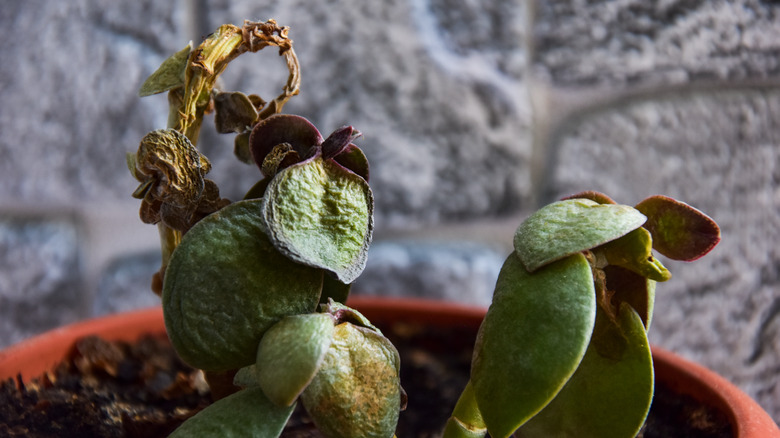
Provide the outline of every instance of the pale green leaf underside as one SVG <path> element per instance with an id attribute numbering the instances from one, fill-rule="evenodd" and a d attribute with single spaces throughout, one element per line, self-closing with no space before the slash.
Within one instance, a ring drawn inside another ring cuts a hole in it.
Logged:
<path id="1" fill-rule="evenodd" d="M 585 199 L 570 199 L 549 204 L 528 217 L 518 228 L 514 237 L 514 247 L 525 267 L 531 272 L 546 264 L 575 253 L 590 249 L 620 237 L 639 227 L 646 221 L 646 217 L 630 206 L 614 204 L 601 204 Z"/>
<path id="2" fill-rule="evenodd" d="M 280 435 L 293 410 L 294 406 L 286 407 L 279 407 L 266 398 L 261 388 L 255 387 L 239 391 L 214 403 L 186 421 L 169 436 L 169 438 L 211 438 L 215 437 L 228 438 L 264 437 L 272 438 Z"/>
<path id="3" fill-rule="evenodd" d="M 552 437 L 593 438 L 634 438 L 644 423 L 650 406 L 653 393 L 653 369 L 651 353 L 642 321 L 637 313 L 625 303 L 620 309 L 617 326 L 600 311 L 597 316 L 594 338 L 580 366 L 564 388 L 550 404 L 515 433 L 518 438 Z"/>
<path id="4" fill-rule="evenodd" d="M 371 192 L 365 180 L 334 162 L 317 157 L 289 167 L 279 172 L 266 189 L 264 215 L 270 231 L 270 236 L 278 249 L 292 259 L 307 265 L 324 269 L 334 273 L 341 282 L 347 284 L 352 283 L 364 269 L 373 229 L 373 200 Z"/>
<path id="5" fill-rule="evenodd" d="M 273 402 L 281 406 L 290 406 L 316 375 L 332 342 L 334 330 L 334 318 L 326 314 L 289 315 L 268 330 L 261 341 L 258 349 L 256 369 L 259 384 Z"/>
<path id="6" fill-rule="evenodd" d="M 313 312 L 318 304 L 323 278 L 322 271 L 292 262 L 277 251 L 267 238 L 262 218 L 262 206 L 260 200 L 248 200 L 232 204 L 200 221 L 185 236 L 173 254 L 166 272 L 163 289 L 163 307 L 168 334 L 179 355 L 192 366 L 203 369 L 217 371 L 239 368 L 255 363 L 257 347 L 264 332 L 284 316 Z"/>
<path id="7" fill-rule="evenodd" d="M 471 377 L 475 389 L 477 402 L 491 436 L 498 438 L 506 437 L 545 406 L 563 386 L 576 369 L 586 350 L 593 328 L 596 310 L 595 293 L 590 265 L 582 254 L 576 254 L 548 265 L 532 274 L 528 273 L 516 255 L 512 254 L 508 257 L 501 271 L 492 304 L 487 313 L 477 339 Z"/>

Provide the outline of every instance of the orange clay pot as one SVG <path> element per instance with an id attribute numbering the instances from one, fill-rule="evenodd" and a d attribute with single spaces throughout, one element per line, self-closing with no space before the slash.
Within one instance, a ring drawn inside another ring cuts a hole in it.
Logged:
<path id="1" fill-rule="evenodd" d="M 67 355 L 77 339 L 89 335 L 100 335 L 103 339 L 133 341 L 146 334 L 164 335 L 165 330 L 161 308 L 155 308 L 91 319 L 48 332 L 0 351 L 0 381 L 15 377 L 20 373 L 25 382 L 52 369 Z M 735 438 L 780 438 L 780 429 L 768 414 L 753 400 L 735 386 L 715 373 L 665 350 L 653 347 L 653 355 L 657 381 L 662 382 L 681 393 L 686 394 L 724 413 L 731 422 Z M 485 313 L 485 309 L 437 301 L 414 299 L 397 299 L 366 297 L 356 297 L 348 303 L 359 310 L 372 322 L 383 323 L 394 321 L 423 323 L 441 327 L 465 327 L 477 330 Z"/>

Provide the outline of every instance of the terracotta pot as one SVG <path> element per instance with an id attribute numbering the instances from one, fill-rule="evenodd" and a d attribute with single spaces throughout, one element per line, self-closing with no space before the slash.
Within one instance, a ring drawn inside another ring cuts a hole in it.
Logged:
<path id="1" fill-rule="evenodd" d="M 77 339 L 92 334 L 98 334 L 108 340 L 135 340 L 145 334 L 157 334 L 162 336 L 165 332 L 161 309 L 155 308 L 87 320 L 49 332 L 18 344 L 0 352 L 0 379 L 15 378 L 20 372 L 25 381 L 54 368 L 67 354 Z M 653 354 L 657 380 L 722 412 L 730 419 L 736 438 L 780 438 L 780 430 L 774 421 L 758 404 L 736 387 L 715 373 L 662 349 L 654 347 Z M 449 327 L 458 326 L 477 329 L 485 313 L 485 309 L 427 300 L 360 297 L 351 300 L 349 304 L 358 309 L 373 322 L 380 323 L 393 321 L 424 322 L 431 325 Z"/>

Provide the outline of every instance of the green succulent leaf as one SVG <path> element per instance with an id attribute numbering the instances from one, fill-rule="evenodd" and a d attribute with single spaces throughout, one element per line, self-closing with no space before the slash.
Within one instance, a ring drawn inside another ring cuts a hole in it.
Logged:
<path id="1" fill-rule="evenodd" d="M 653 396 L 653 367 L 651 353 L 641 317 L 625 302 L 620 308 L 617 321 L 613 322 L 600 310 L 597 315 L 592 341 L 579 367 L 566 385 L 550 404 L 517 431 L 516 438 L 548 437 L 597 438 L 623 438 L 636 436 L 645 421 Z"/>
<path id="2" fill-rule="evenodd" d="M 293 260 L 306 265 L 324 269 L 332 273 L 344 284 L 352 283 L 364 269 L 373 229 L 373 199 L 371 191 L 365 180 L 330 160 L 315 157 L 281 170 L 266 188 L 263 214 L 269 229 L 269 236 L 278 250 Z"/>
<path id="3" fill-rule="evenodd" d="M 335 327 L 333 342 L 318 373 L 302 394 L 301 400 L 320 431 L 328 438 L 387 438 L 393 436 L 398 420 L 401 402 L 401 389 L 399 375 L 400 363 L 398 353 L 389 341 L 379 333 L 371 329 L 344 322 Z"/>
<path id="4" fill-rule="evenodd" d="M 266 332 L 258 347 L 256 369 L 258 382 L 269 399 L 281 406 L 290 406 L 314 378 L 323 362 L 334 336 L 334 318 L 329 314 L 315 313 L 314 314 L 296 315 L 285 317 Z"/>
<path id="5" fill-rule="evenodd" d="M 164 278 L 163 291 L 163 307 L 168 334 L 179 355 L 192 366 L 211 371 L 220 371 L 239 368 L 255 363 L 257 347 L 265 331 L 282 318 L 289 315 L 313 312 L 318 304 L 323 278 L 323 271 L 295 263 L 278 252 L 267 238 L 260 199 L 234 203 L 208 216 L 196 224 L 184 237 L 172 256 Z"/>
<path id="6" fill-rule="evenodd" d="M 523 266 L 518 257 L 513 254 L 508 257 L 499 275 L 493 300 L 478 334 L 471 374 L 478 405 L 491 437 L 505 438 L 544 407 L 564 385 L 579 365 L 590 340 L 596 313 L 596 300 L 592 271 L 584 255 L 578 253 L 552 263 L 531 274 Z"/>
<path id="7" fill-rule="evenodd" d="M 606 280 L 606 287 L 612 294 L 612 301 L 617 309 L 620 307 L 620 303 L 627 303 L 637 312 L 644 324 L 647 331 L 650 327 L 654 306 L 656 282 L 634 272 L 630 270 L 616 266 L 606 266 L 603 270 Z"/>
<path id="8" fill-rule="evenodd" d="M 671 274 L 660 261 L 652 256 L 652 238 L 650 232 L 644 228 L 640 227 L 619 238 L 609 242 L 596 249 L 605 256 L 609 264 L 622 267 L 628 269 L 649 279 L 662 282 L 671 278 Z"/>
<path id="9" fill-rule="evenodd" d="M 279 407 L 266 398 L 261 388 L 255 387 L 242 390 L 215 402 L 187 420 L 168 437 L 171 438 L 212 438 L 279 437 L 293 411 L 293 407 Z"/>
<path id="10" fill-rule="evenodd" d="M 189 56 L 193 48 L 191 41 L 186 47 L 165 60 L 156 71 L 149 76 L 142 85 L 139 91 L 139 96 L 143 97 L 164 92 L 184 85 L 185 77 L 185 72 L 187 67 Z"/>
<path id="11" fill-rule="evenodd" d="M 514 247 L 524 266 L 531 272 L 553 261 L 561 259 L 569 255 L 593 248 L 620 237 L 641 226 L 647 220 L 640 212 L 629 206 L 613 204 L 602 204 L 586 199 L 570 199 L 549 204 L 528 217 L 518 228 L 514 237 Z"/>
<path id="12" fill-rule="evenodd" d="M 687 204 L 665 196 L 657 195 L 648 198 L 639 203 L 635 208 L 647 216 L 648 220 L 645 226 L 653 236 L 653 247 L 662 254 L 674 260 L 693 261 L 703 256 L 713 249 L 720 241 L 720 230 L 716 222 L 702 212 Z"/>

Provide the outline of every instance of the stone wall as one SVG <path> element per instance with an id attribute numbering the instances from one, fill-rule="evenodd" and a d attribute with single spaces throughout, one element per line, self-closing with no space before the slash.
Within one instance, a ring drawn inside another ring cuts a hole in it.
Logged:
<path id="1" fill-rule="evenodd" d="M 660 287 L 651 341 L 706 365 L 734 381 L 780 420 L 780 291 L 780 4 L 768 1 L 643 0 L 503 2 L 449 0 L 362 2 L 318 2 L 287 0 L 272 6 L 244 0 L 112 1 L 102 0 L 31 0 L 3 5 L 0 21 L 6 35 L 0 49 L 0 263 L 0 348 L 58 325 L 91 316 L 157 304 L 148 289 L 149 277 L 159 263 L 156 230 L 137 221 L 138 202 L 129 196 L 136 184 L 125 168 L 124 157 L 148 131 L 166 126 L 166 97 L 136 98 L 138 86 L 168 55 L 225 23 L 272 18 L 290 27 L 303 72 L 302 92 L 284 110 L 308 117 L 325 132 L 349 122 L 366 134 L 360 142 L 371 162 L 378 226 L 366 273 L 355 286 L 356 293 L 422 296 L 486 305 L 516 224 L 537 206 L 582 189 L 602 190 L 628 205 L 656 192 L 678 197 L 710 213 L 723 227 L 723 243 L 708 257 L 692 264 L 669 263 L 676 277 Z M 277 94 L 287 73 L 282 61 L 271 50 L 240 58 L 224 75 L 224 89 L 250 90 L 265 97 Z M 215 166 L 211 174 L 228 198 L 237 199 L 258 176 L 256 169 L 233 160 L 231 139 L 218 135 L 209 123 L 200 144 Z"/>

